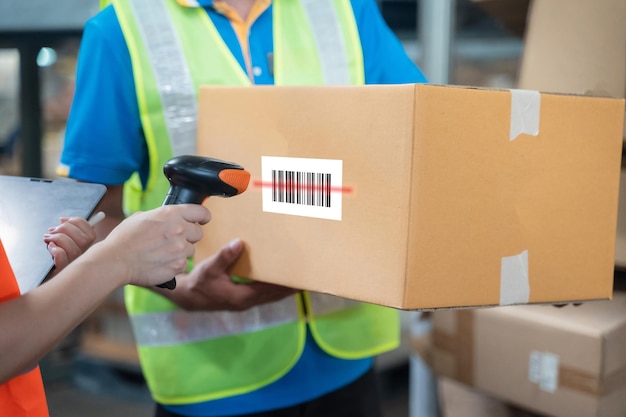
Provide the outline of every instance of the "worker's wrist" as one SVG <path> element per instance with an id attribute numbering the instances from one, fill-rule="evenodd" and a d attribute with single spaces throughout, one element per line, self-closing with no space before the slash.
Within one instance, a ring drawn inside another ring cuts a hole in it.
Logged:
<path id="1" fill-rule="evenodd" d="M 108 247 L 106 240 L 95 244 L 79 258 L 75 262 L 81 261 L 89 271 L 90 274 L 105 280 L 116 287 L 114 289 L 122 287 L 130 283 L 132 279 L 132 270 L 124 259 L 118 258 L 115 251 Z"/>

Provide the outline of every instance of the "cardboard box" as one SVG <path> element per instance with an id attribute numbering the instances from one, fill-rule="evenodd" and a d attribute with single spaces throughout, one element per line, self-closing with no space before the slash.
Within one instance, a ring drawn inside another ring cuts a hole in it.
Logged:
<path id="1" fill-rule="evenodd" d="M 469 310 L 441 310 L 433 313 L 433 338 L 432 367 L 436 374 L 455 379 L 495 397 L 540 413 L 556 417 L 623 417 L 626 413 L 626 317 L 626 294 L 617 291 L 613 300 L 589 302 L 578 306 L 568 305 L 562 308 L 551 306 L 514 306 Z"/>
<path id="2" fill-rule="evenodd" d="M 440 377 L 437 382 L 441 417 L 518 417 L 513 409 L 504 402 L 456 381 L 450 378 Z"/>
<path id="3" fill-rule="evenodd" d="M 248 248 L 233 270 L 234 275 L 404 309 L 422 309 L 611 298 L 612 290 L 623 106 L 623 100 L 432 85 L 280 87 L 201 87 L 199 97 L 198 154 L 239 163 L 252 173 L 249 190 L 231 199 L 211 198 L 206 203 L 214 215 L 196 251 L 201 258 L 211 254 L 235 237 L 243 238 Z M 331 173 L 331 184 L 303 185 L 300 190 L 307 197 L 330 196 L 330 207 L 310 205 L 310 200 L 288 202 L 293 194 L 288 182 L 277 180 L 272 190 L 272 173 Z"/>
<path id="4" fill-rule="evenodd" d="M 567 0 L 532 0 L 529 11 L 519 78 L 519 88 L 552 92 L 599 95 L 621 98 L 625 97 L 626 91 L 626 2 L 622 0 L 571 1 Z M 626 126 L 623 134 L 626 138 Z"/>
<path id="5" fill-rule="evenodd" d="M 622 167 L 619 193 L 617 231 L 616 238 L 615 261 L 616 267 L 626 271 L 626 168 Z"/>

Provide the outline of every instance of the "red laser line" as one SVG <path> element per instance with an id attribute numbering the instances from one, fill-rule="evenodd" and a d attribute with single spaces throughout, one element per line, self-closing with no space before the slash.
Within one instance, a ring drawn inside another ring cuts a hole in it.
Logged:
<path id="1" fill-rule="evenodd" d="M 345 187 L 331 186 L 330 189 L 331 192 L 337 192 L 345 194 L 353 193 L 353 187 Z M 253 187 L 264 188 L 271 188 L 275 185 L 270 181 L 262 181 L 256 180 L 252 182 Z M 328 189 L 328 187 L 320 186 L 303 185 L 302 189 L 313 191 L 317 191 L 321 190 L 324 191 Z M 288 183 L 286 181 L 278 182 L 278 188 L 284 190 L 287 186 Z"/>

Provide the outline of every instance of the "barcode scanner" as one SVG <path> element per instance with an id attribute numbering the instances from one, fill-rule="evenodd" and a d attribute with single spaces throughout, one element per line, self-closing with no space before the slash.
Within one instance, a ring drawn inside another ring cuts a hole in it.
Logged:
<path id="1" fill-rule="evenodd" d="M 233 163 L 207 157 L 187 155 L 172 158 L 164 164 L 163 171 L 170 183 L 170 188 L 162 205 L 185 204 L 201 204 L 210 196 L 231 197 L 243 193 L 248 187 L 251 174 L 242 167 Z M 169 281 L 157 286 L 173 290 L 176 286 L 176 279 L 174 278 Z"/>

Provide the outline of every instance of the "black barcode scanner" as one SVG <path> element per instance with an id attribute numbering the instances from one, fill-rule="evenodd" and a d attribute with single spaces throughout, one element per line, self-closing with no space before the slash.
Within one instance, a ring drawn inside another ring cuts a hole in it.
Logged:
<path id="1" fill-rule="evenodd" d="M 248 187 L 250 175 L 244 168 L 236 164 L 216 159 L 200 156 L 185 155 L 172 158 L 164 164 L 163 171 L 170 183 L 170 188 L 162 205 L 185 204 L 202 204 L 210 196 L 231 197 L 243 193 Z M 174 278 L 169 281 L 157 286 L 173 290 L 176 286 L 176 279 Z"/>

